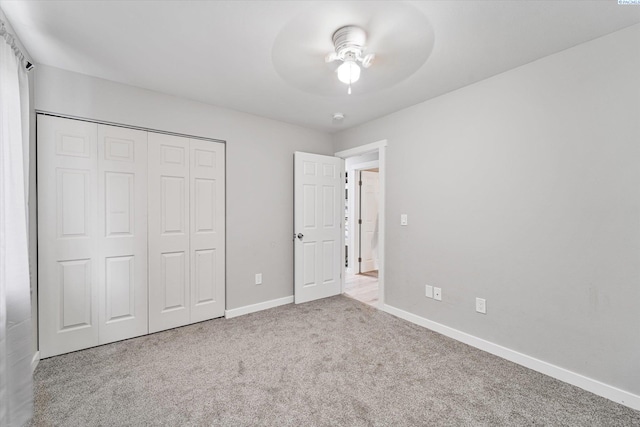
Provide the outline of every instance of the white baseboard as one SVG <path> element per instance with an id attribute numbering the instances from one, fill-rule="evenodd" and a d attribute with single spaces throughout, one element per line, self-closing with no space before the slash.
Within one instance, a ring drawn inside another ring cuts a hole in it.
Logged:
<path id="1" fill-rule="evenodd" d="M 36 351 L 33 356 L 31 364 L 32 371 L 32 375 L 34 373 L 39 363 L 40 359 L 40 355 L 39 351 Z"/>
<path id="2" fill-rule="evenodd" d="M 471 335 L 394 307 L 386 304 L 382 306 L 382 310 L 395 316 L 434 331 L 451 338 L 505 359 L 528 368 L 573 385 L 600 396 L 629 407 L 636 410 L 640 410 L 640 396 L 634 394 L 549 363 Z"/>
<path id="3" fill-rule="evenodd" d="M 294 295 L 272 300 L 271 300 L 255 304 L 241 307 L 234 309 L 229 310 L 225 310 L 225 317 L 228 319 L 251 313 L 260 311 L 272 308 L 283 305 L 289 304 L 294 302 Z"/>

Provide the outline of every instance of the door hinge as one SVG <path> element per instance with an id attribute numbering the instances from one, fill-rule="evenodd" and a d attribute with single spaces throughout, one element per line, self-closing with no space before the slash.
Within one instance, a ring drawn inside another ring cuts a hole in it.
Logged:
<path id="1" fill-rule="evenodd" d="M 363 224 L 362 223 L 362 219 L 359 219 L 358 222 L 359 225 Z"/>
<path id="2" fill-rule="evenodd" d="M 359 186 L 362 186 L 362 180 L 359 181 Z"/>
<path id="3" fill-rule="evenodd" d="M 362 263 L 362 259 L 360 256 L 358 259 L 359 264 L 361 261 Z"/>

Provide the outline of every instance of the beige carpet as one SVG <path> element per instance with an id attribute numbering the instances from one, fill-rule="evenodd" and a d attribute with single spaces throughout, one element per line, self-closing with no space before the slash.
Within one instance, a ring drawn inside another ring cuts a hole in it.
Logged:
<path id="1" fill-rule="evenodd" d="M 579 426 L 640 426 L 640 413 L 564 383 L 493 356 L 382 312 L 349 298 L 340 296 L 305 304 L 285 306 L 228 320 L 219 319 L 41 361 L 35 376 L 35 416 L 32 426 L 144 426 L 148 425 L 277 426 L 492 426 L 500 425 Z"/>

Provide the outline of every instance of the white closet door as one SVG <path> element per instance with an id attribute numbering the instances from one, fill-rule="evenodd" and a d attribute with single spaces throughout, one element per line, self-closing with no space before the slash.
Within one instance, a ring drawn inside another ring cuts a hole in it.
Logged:
<path id="1" fill-rule="evenodd" d="M 225 196 L 224 176 L 225 178 L 225 160 L 224 144 L 190 139 L 190 189 L 191 239 L 190 243 L 191 277 L 191 323 L 223 316 L 225 308 Z"/>
<path id="2" fill-rule="evenodd" d="M 189 277 L 190 259 L 189 170 L 189 139 L 161 134 L 148 133 L 148 168 L 149 250 L 149 332 L 155 332 L 187 324 L 190 320 L 190 288 Z"/>
<path id="3" fill-rule="evenodd" d="M 98 125 L 98 198 L 99 252 L 98 279 L 100 294 L 99 304 L 100 344 L 111 342 L 142 335 L 148 333 L 147 263 L 147 132 L 111 126 Z"/>
<path id="4" fill-rule="evenodd" d="M 39 115 L 37 121 L 38 149 L 37 153 L 38 169 L 39 310 L 40 354 L 42 358 L 93 346 L 99 344 L 98 301 L 98 278 L 99 265 L 97 243 L 98 228 L 96 218 L 97 194 L 95 190 L 97 175 L 97 124 Z"/>

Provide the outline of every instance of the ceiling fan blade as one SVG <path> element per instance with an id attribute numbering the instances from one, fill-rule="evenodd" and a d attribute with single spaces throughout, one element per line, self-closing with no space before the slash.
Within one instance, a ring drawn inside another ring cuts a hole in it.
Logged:
<path id="1" fill-rule="evenodd" d="M 335 61 L 338 59 L 338 56 L 336 52 L 331 52 L 325 56 L 325 62 L 328 63 Z"/>
<path id="2" fill-rule="evenodd" d="M 362 60 L 362 66 L 365 68 L 369 68 L 372 64 L 375 58 L 375 54 L 374 53 L 370 53 L 366 55 L 365 55 L 363 59 Z"/>

